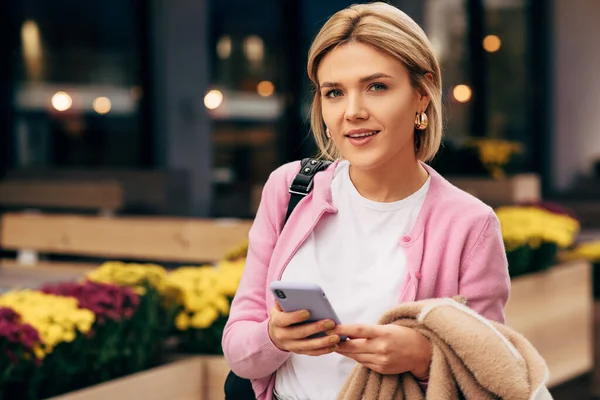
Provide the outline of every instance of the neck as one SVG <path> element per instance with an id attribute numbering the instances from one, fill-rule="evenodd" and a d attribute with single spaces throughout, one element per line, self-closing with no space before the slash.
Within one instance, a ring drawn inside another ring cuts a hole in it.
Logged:
<path id="1" fill-rule="evenodd" d="M 350 177 L 355 187 L 362 196 L 370 200 L 380 202 L 390 202 L 402 200 L 417 191 L 426 181 L 428 177 L 428 173 L 418 160 L 414 157 L 395 157 L 395 159 L 374 168 L 366 169 L 362 169 L 356 168 L 350 165 Z"/>

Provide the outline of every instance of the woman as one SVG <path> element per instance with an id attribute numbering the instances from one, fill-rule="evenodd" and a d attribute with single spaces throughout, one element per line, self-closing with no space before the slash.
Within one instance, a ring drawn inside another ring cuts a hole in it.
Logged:
<path id="1" fill-rule="evenodd" d="M 492 320 L 503 322 L 510 283 L 499 223 L 492 209 L 473 197 L 451 185 L 425 163 L 435 155 L 441 142 L 441 71 L 423 30 L 402 11 L 383 3 L 350 6 L 331 17 L 315 39 L 309 52 L 308 73 L 316 89 L 312 108 L 311 129 L 323 156 L 337 161 L 314 177 L 314 190 L 300 202 L 282 230 L 289 196 L 288 186 L 300 168 L 297 161 L 274 170 L 264 188 L 262 200 L 250 234 L 247 263 L 223 337 L 223 351 L 234 373 L 251 380 L 258 399 L 334 399 L 356 362 L 383 374 L 411 373 L 426 383 L 432 350 L 427 339 L 409 328 L 377 325 L 378 317 L 398 303 L 438 297 L 464 296 L 475 311 Z M 280 280 L 320 283 L 344 324 L 335 327 L 332 321 L 292 326 L 309 318 L 306 312 L 283 313 L 268 288 L 271 281 Z M 313 333 L 327 331 L 324 338 L 305 339 Z M 352 339 L 340 344 L 340 335 L 347 335 Z"/>

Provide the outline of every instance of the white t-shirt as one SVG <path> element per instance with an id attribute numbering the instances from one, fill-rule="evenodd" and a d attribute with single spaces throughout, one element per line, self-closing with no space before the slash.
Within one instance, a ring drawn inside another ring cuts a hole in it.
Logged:
<path id="1" fill-rule="evenodd" d="M 388 203 L 375 202 L 362 197 L 353 184 L 349 175 L 349 162 L 343 161 L 338 164 L 332 183 L 332 202 L 339 212 L 324 217 L 293 257 L 282 275 L 282 281 L 310 282 L 321 285 L 342 323 L 375 324 L 384 313 L 398 303 L 401 288 L 407 272 L 406 258 L 399 241 L 403 235 L 408 234 L 414 225 L 429 188 L 430 177 L 419 190 L 408 197 L 399 201 Z M 316 357 L 293 354 L 276 373 L 275 396 L 282 400 L 331 400 L 336 398 L 356 362 L 336 353 Z"/>

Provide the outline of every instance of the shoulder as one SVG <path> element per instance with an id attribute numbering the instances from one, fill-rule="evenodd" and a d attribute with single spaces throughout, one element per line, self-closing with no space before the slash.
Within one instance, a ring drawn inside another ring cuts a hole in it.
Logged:
<path id="1" fill-rule="evenodd" d="M 496 220 L 496 215 L 493 208 L 483 202 L 479 199 L 457 187 L 452 184 L 433 169 L 429 168 L 429 171 L 432 178 L 430 189 L 433 199 L 431 218 L 441 218 L 461 228 L 469 228 L 478 227 L 483 228 Z"/>
<path id="2" fill-rule="evenodd" d="M 282 165 L 273 171 L 271 173 L 265 184 L 263 191 L 263 197 L 266 195 L 272 198 L 281 196 L 286 197 L 288 194 L 288 189 L 295 176 L 299 172 L 301 163 L 300 161 L 294 161 Z"/>
<path id="3" fill-rule="evenodd" d="M 286 163 L 280 166 L 273 171 L 271 173 L 269 177 L 268 182 L 274 182 L 282 184 L 285 186 L 290 184 L 300 169 L 301 164 L 300 160 L 290 162 Z"/>
<path id="4" fill-rule="evenodd" d="M 460 249 L 461 260 L 468 260 L 473 254 L 477 254 L 476 249 L 486 248 L 495 249 L 494 257 L 499 256 L 498 260 L 504 259 L 498 255 L 504 254 L 501 226 L 494 209 L 477 198 L 453 185 L 434 171 L 432 175 L 432 182 L 433 189 L 430 212 L 427 217 L 427 225 L 430 233 L 429 237 L 431 241 Z"/>
<path id="5" fill-rule="evenodd" d="M 287 199 L 289 196 L 288 190 L 290 185 L 298 173 L 300 172 L 301 164 L 301 160 L 297 160 L 282 165 L 273 171 L 270 175 L 265 185 L 263 195 L 267 194 L 272 196 L 275 195 L 281 196 Z M 314 185 L 315 191 L 327 190 L 337 166 L 338 162 L 334 161 L 315 176 L 314 181 Z M 325 187 L 322 187 L 324 183 L 326 183 Z"/>

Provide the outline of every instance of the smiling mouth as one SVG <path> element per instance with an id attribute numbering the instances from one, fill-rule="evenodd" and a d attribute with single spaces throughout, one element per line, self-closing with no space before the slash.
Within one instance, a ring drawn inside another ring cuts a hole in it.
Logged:
<path id="1" fill-rule="evenodd" d="M 379 133 L 381 131 L 372 131 L 370 132 L 366 132 L 348 135 L 344 135 L 348 138 L 358 139 L 363 138 L 370 137 L 375 135 Z"/>

